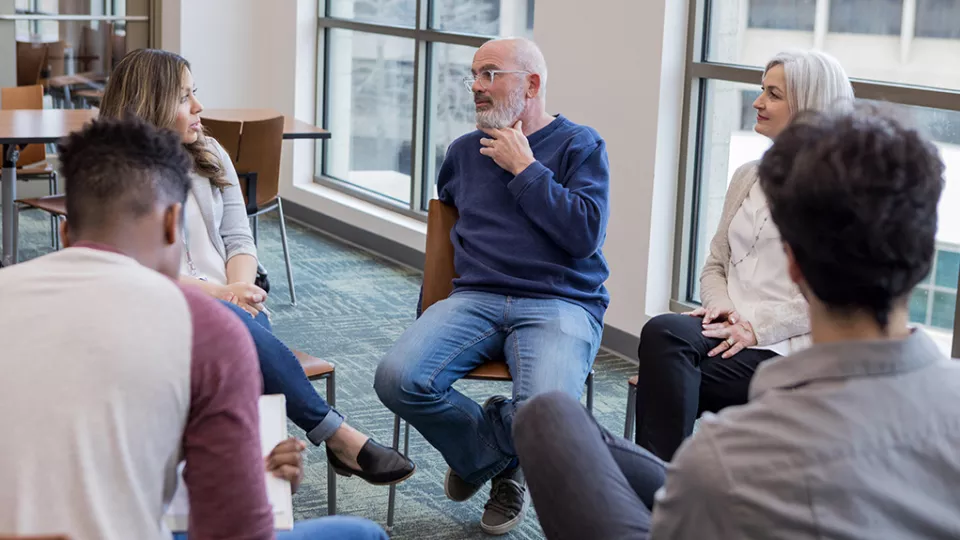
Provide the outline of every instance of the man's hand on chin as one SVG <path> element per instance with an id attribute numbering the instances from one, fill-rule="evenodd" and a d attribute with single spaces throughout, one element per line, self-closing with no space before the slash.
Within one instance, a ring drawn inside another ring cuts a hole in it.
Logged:
<path id="1" fill-rule="evenodd" d="M 500 129 L 477 127 L 491 138 L 481 138 L 480 142 L 482 146 L 480 153 L 493 159 L 497 165 L 516 176 L 536 161 L 530 148 L 529 143 L 522 130 L 522 121 L 518 120 L 512 127 Z"/>

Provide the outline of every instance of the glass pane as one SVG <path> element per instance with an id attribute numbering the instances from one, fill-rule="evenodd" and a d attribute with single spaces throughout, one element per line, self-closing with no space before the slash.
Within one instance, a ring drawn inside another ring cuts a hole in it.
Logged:
<path id="1" fill-rule="evenodd" d="M 919 38 L 939 38 L 956 40 L 960 38 L 960 0 L 917 0 L 917 7 L 915 36 Z"/>
<path id="2" fill-rule="evenodd" d="M 430 86 L 430 111 L 426 159 L 425 164 L 425 189 L 426 199 L 435 198 L 437 173 L 445 155 L 446 149 L 453 140 L 475 129 L 475 110 L 471 93 L 463 86 L 462 79 L 469 74 L 473 56 L 477 48 L 439 43 L 435 43 L 431 45 Z"/>
<path id="3" fill-rule="evenodd" d="M 411 182 L 411 138 L 412 134 L 414 41 L 409 39 L 336 29 L 330 31 L 327 55 L 327 122 L 333 137 L 327 142 L 323 174 L 409 205 Z"/>
<path id="4" fill-rule="evenodd" d="M 756 95 L 757 86 L 710 80 L 706 87 L 706 109 L 703 113 L 705 121 L 702 142 L 699 206 L 696 210 L 698 214 L 698 227 L 694 233 L 695 259 L 689 268 L 694 269 L 693 281 L 694 285 L 693 294 L 686 300 L 699 302 L 699 273 L 708 252 L 710 243 L 719 221 L 727 188 L 734 172 L 740 166 L 750 161 L 759 159 L 771 143 L 769 139 L 752 131 L 756 120 L 756 114 L 751 105 Z"/>
<path id="5" fill-rule="evenodd" d="M 334 17 L 354 20 L 369 23 L 395 26 L 412 27 L 416 26 L 416 0 L 330 0 L 329 16 Z"/>
<path id="6" fill-rule="evenodd" d="M 929 300 L 930 290 L 923 288 L 916 288 L 912 294 L 909 305 L 909 318 L 910 322 L 923 325 L 927 325 L 927 320 Z"/>
<path id="7" fill-rule="evenodd" d="M 432 0 L 432 15 L 431 28 L 443 31 L 488 36 L 519 36 L 532 37 L 534 4 L 534 0 L 473 0 L 466 2 L 462 0 Z"/>
<path id="8" fill-rule="evenodd" d="M 899 35 L 901 31 L 901 22 L 903 6 L 901 0 L 830 0 L 829 32 L 846 33 L 890 35 Z"/>
<path id="9" fill-rule="evenodd" d="M 960 272 L 960 247 L 957 251 L 939 250 L 937 259 L 935 284 L 940 287 L 951 289 L 956 289 L 958 284 L 957 279 Z"/>
<path id="10" fill-rule="evenodd" d="M 748 26 L 752 28 L 759 28 L 812 31 L 814 27 L 816 0 L 753 0 L 749 3 Z"/>
<path id="11" fill-rule="evenodd" d="M 816 46 L 836 57 L 851 77 L 888 82 L 960 90 L 960 62 L 945 61 L 960 56 L 960 0 L 917 0 L 917 14 L 914 30 L 916 35 L 905 49 L 901 42 L 903 0 L 830 0 L 828 9 L 821 21 L 816 20 L 816 1 L 788 0 L 710 0 L 707 59 L 712 62 L 763 67 L 778 52 L 794 48 L 809 49 Z M 817 22 L 823 25 L 823 43 L 815 43 L 815 28 Z"/>
<path id="12" fill-rule="evenodd" d="M 957 299 L 957 293 L 949 293 L 937 291 L 934 293 L 933 308 L 931 315 L 931 324 L 934 328 L 941 329 L 952 332 L 954 324 L 955 307 Z"/>

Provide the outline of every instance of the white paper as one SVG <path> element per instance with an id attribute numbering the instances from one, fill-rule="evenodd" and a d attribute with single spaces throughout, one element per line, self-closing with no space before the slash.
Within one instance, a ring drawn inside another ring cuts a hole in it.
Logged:
<path id="1" fill-rule="evenodd" d="M 275 446 L 287 438 L 287 427 L 285 409 L 285 397 L 281 394 L 260 396 L 259 403 L 261 450 L 262 456 L 266 457 Z M 265 472 L 266 486 L 269 503 L 272 507 L 276 530 L 289 530 L 293 528 L 292 495 L 290 483 Z M 189 505 L 187 490 L 182 478 L 183 462 L 178 467 L 178 486 L 173 498 L 167 508 L 164 518 L 167 527 L 173 532 L 186 532 L 188 527 Z"/>

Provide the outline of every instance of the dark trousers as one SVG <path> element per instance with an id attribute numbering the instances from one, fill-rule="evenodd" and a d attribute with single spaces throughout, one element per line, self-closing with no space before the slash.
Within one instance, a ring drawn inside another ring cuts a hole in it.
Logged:
<path id="1" fill-rule="evenodd" d="M 653 318 L 643 327 L 639 349 L 639 372 L 636 407 L 636 443 L 665 461 L 669 461 L 685 438 L 692 434 L 695 420 L 704 412 L 716 412 L 726 407 L 747 403 L 750 380 L 760 363 L 778 355 L 770 350 L 746 349 L 728 359 L 706 355 L 722 341 L 702 336 L 702 318 L 679 314 L 665 314 Z"/>
<path id="2" fill-rule="evenodd" d="M 577 400 L 561 392 L 551 392 L 534 397 L 519 409 L 513 424 L 514 443 L 544 533 L 549 540 L 623 540 L 648 538 L 655 492 L 664 484 L 666 465 L 655 456 L 626 440 L 613 435 L 599 426 Z"/>

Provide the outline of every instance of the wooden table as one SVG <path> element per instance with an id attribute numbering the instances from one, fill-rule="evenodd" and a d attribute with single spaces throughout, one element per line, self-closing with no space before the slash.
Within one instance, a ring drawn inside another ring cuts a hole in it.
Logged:
<path id="1" fill-rule="evenodd" d="M 2 201 L 2 253 L 0 264 L 7 266 L 13 264 L 13 217 L 14 213 L 13 208 L 16 197 L 16 163 L 19 157 L 19 146 L 32 143 L 53 143 L 72 132 L 77 130 L 96 116 L 96 112 L 91 110 L 0 110 L 0 144 L 2 144 L 2 188 L 0 188 L 0 201 Z"/>
<path id="2" fill-rule="evenodd" d="M 200 117 L 216 120 L 242 122 L 267 119 L 282 115 L 273 109 L 209 109 L 201 112 Z M 293 117 L 284 115 L 284 126 L 283 139 L 287 140 L 302 139 L 330 139 L 330 132 L 307 122 L 298 120 Z"/>
<path id="3" fill-rule="evenodd" d="M 16 199 L 16 164 L 20 146 L 33 143 L 54 143 L 76 130 L 97 116 L 98 111 L 90 109 L 70 110 L 0 110 L 0 142 L 3 152 L 2 186 L 0 186 L 0 203 L 2 207 L 2 251 L 0 255 L 0 266 L 13 265 L 13 206 Z M 279 112 L 269 109 L 212 109 L 203 112 L 200 116 L 214 119 L 239 121 L 256 120 L 279 116 Z M 285 115 L 283 139 L 329 139 L 329 131 Z"/>

